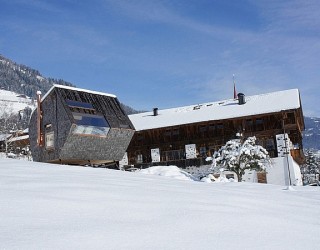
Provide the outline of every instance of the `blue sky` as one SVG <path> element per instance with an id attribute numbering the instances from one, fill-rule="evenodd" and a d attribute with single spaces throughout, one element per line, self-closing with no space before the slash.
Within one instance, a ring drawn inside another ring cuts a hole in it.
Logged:
<path id="1" fill-rule="evenodd" d="M 139 110 L 150 110 L 154 107 L 167 108 L 232 98 L 233 94 L 232 76 L 234 73 L 238 92 L 251 95 L 292 88 L 300 88 L 304 115 L 320 117 L 320 94 L 320 0 L 237 0 L 232 1 L 214 0 L 189 0 L 173 1 L 139 0 L 125 1 L 93 0 L 87 1 L 65 0 L 0 0 L 1 31 L 0 42 L 0 54 L 20 63 L 38 69 L 44 76 L 66 80 L 79 87 L 116 94 L 120 101 Z"/>

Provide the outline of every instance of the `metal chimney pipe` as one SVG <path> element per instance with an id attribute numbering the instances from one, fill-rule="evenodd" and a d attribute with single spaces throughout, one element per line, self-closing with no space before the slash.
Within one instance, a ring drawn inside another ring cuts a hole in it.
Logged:
<path id="1" fill-rule="evenodd" d="M 245 99 L 245 95 L 243 93 L 239 93 L 238 96 L 238 104 L 241 105 L 245 104 L 246 103 Z"/>
<path id="2" fill-rule="evenodd" d="M 158 108 L 153 108 L 153 115 L 156 116 L 158 115 Z"/>
<path id="3" fill-rule="evenodd" d="M 43 140 L 41 132 L 41 122 L 42 118 L 41 111 L 41 91 L 37 91 L 37 122 L 37 142 L 38 146 L 42 146 Z"/>

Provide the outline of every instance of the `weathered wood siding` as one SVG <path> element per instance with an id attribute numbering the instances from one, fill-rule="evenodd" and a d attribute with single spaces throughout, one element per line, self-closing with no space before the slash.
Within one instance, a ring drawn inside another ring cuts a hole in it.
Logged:
<path id="1" fill-rule="evenodd" d="M 41 130 L 43 134 L 45 142 L 47 133 L 54 132 L 54 147 L 46 148 L 45 144 L 40 147 L 37 144 L 37 111 L 35 110 L 31 118 L 29 127 L 30 139 L 30 144 L 33 158 L 35 161 L 48 162 L 77 163 L 84 162 L 105 161 L 103 162 L 117 161 L 121 160 L 124 155 L 134 133 L 134 128 L 128 117 L 122 109 L 118 100 L 114 97 L 95 94 L 60 88 L 56 88 L 41 102 L 42 117 Z M 107 136 L 101 136 L 74 134 L 72 132 L 74 121 L 72 113 L 67 105 L 66 100 L 90 103 L 98 113 L 104 116 L 110 126 Z M 51 124 L 50 127 L 45 125 Z"/>
<path id="2" fill-rule="evenodd" d="M 304 128 L 303 117 L 300 109 L 297 110 L 289 110 L 284 113 L 280 112 L 276 113 L 258 115 L 224 120 L 208 121 L 169 127 L 137 131 L 134 136 L 128 148 L 128 152 L 129 164 L 135 164 L 139 166 L 151 164 L 151 154 L 150 150 L 156 148 L 160 148 L 160 158 L 161 164 L 168 162 L 175 162 L 178 160 L 185 160 L 185 145 L 190 144 L 196 144 L 198 154 L 198 158 L 204 158 L 210 156 L 230 139 L 235 139 L 238 132 L 242 133 L 243 137 L 257 136 L 257 143 L 261 145 L 267 149 L 271 157 L 277 157 L 276 139 L 275 136 L 283 133 L 284 129 L 289 133 L 291 141 L 302 149 L 302 129 Z M 301 162 L 301 154 L 297 154 L 294 159 Z M 180 159 L 170 157 L 174 154 L 180 156 Z M 182 161 L 182 165 L 186 165 L 186 161 Z M 143 161 L 141 163 L 141 156 Z"/>
<path id="3" fill-rule="evenodd" d="M 42 117 L 41 130 L 43 134 L 45 140 L 46 133 L 50 132 L 54 132 L 54 147 L 49 150 L 46 149 L 45 145 L 39 147 L 37 144 L 37 110 L 34 111 L 30 120 L 29 130 L 30 144 L 32 154 L 34 161 L 46 162 L 55 160 L 59 158 L 60 149 L 64 145 L 70 130 L 72 124 L 70 119 L 70 115 L 68 114 L 62 101 L 58 95 L 54 92 L 44 100 L 41 104 L 42 113 Z M 51 124 L 50 128 L 46 130 L 46 125 Z"/>
<path id="4" fill-rule="evenodd" d="M 67 100 L 77 101 L 84 102 L 92 104 L 95 109 L 100 113 L 104 115 L 109 124 L 111 128 L 122 128 L 135 129 L 128 117 L 124 112 L 117 98 L 106 96 L 100 95 L 84 92 L 80 92 L 72 90 L 67 89 L 57 88 L 55 91 L 60 95 L 62 99 Z"/>

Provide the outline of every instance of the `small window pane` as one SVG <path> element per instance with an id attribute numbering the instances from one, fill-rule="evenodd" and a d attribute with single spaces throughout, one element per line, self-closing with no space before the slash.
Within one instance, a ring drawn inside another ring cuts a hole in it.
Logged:
<path id="1" fill-rule="evenodd" d="M 50 133 L 46 133 L 45 138 L 45 143 L 46 149 L 50 149 L 54 148 L 54 132 L 48 132 Z"/>

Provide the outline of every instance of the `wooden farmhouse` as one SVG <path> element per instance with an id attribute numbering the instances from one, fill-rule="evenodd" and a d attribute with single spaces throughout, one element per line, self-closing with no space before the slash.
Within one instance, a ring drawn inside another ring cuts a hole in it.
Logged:
<path id="1" fill-rule="evenodd" d="M 135 127 L 136 131 L 127 151 L 128 164 L 143 167 L 154 165 L 176 165 L 180 167 L 197 166 L 205 164 L 205 157 L 210 156 L 230 139 L 235 139 L 238 135 L 244 138 L 256 135 L 258 143 L 267 149 L 271 157 L 283 156 L 285 149 L 285 144 L 293 157 L 300 165 L 303 161 L 302 142 L 302 132 L 304 128 L 304 122 L 299 91 L 295 89 L 282 91 L 251 96 L 238 95 L 238 99 L 232 99 L 183 107 L 161 110 L 155 109 L 151 112 L 130 115 L 129 117 Z M 290 141 L 282 140 L 289 136 Z"/>
<path id="2" fill-rule="evenodd" d="M 29 127 L 30 147 L 34 161 L 70 164 L 99 164 L 112 162 L 121 160 L 126 151 L 134 132 L 134 128 L 130 120 L 121 107 L 117 98 L 113 95 L 60 85 L 54 85 L 42 98 L 38 95 L 38 107 L 32 114 Z"/>
<path id="3" fill-rule="evenodd" d="M 21 130 L 15 131 L 8 140 L 7 143 L 8 150 L 11 152 L 18 153 L 22 153 L 20 152 L 25 151 L 30 144 L 29 138 L 28 129 L 26 129 L 22 131 Z"/>

